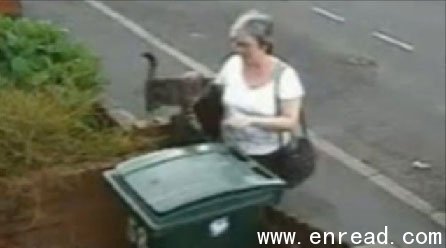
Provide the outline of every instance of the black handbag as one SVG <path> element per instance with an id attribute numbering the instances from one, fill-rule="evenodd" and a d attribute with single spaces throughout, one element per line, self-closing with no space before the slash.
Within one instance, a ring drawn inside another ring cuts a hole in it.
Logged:
<path id="1" fill-rule="evenodd" d="M 294 132 L 291 132 L 291 139 L 289 143 L 283 145 L 283 138 L 282 136 L 283 132 L 278 132 L 279 149 L 271 155 L 272 159 L 275 163 L 273 170 L 275 172 L 287 182 L 287 186 L 292 188 L 300 184 L 308 178 L 314 173 L 316 165 L 316 153 L 313 145 L 310 139 L 304 109 L 302 106 L 299 115 L 299 123 L 301 130 L 301 136 L 296 136 Z M 276 109 L 276 115 L 279 116 L 281 111 L 280 105 L 279 92 L 280 77 L 285 68 L 284 66 L 280 61 L 275 72 L 274 79 L 274 93 Z"/>

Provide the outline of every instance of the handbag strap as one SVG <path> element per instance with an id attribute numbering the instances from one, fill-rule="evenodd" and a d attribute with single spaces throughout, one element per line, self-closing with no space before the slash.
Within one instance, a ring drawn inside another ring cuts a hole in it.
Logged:
<path id="1" fill-rule="evenodd" d="M 274 91 L 275 105 L 276 111 L 276 116 L 279 116 L 281 113 L 280 99 L 279 95 L 280 89 L 279 89 L 281 77 L 286 68 L 282 61 L 279 60 L 276 64 L 273 74 Z M 303 107 L 301 107 L 299 113 L 299 124 L 302 131 L 302 135 L 307 138 L 308 138 L 308 131 L 307 124 Z M 279 141 L 279 145 L 282 146 L 283 145 L 283 141 L 282 132 L 278 132 Z"/>

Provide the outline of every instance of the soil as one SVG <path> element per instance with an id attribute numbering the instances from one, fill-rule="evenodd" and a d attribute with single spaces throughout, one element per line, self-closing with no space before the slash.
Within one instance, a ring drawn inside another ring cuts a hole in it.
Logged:
<path id="1" fill-rule="evenodd" d="M 124 235 L 126 215 L 118 202 L 106 187 L 101 175 L 101 170 L 85 171 L 78 174 L 63 177 L 64 188 L 59 187 L 61 180 L 51 176 L 46 176 L 23 186 L 22 192 L 32 192 L 33 197 L 29 198 L 29 194 L 23 198 L 28 198 L 27 203 L 28 209 L 0 209 L 0 248 L 76 248 L 80 247 L 85 248 L 89 247 L 94 248 L 102 247 L 115 248 L 128 248 Z"/>

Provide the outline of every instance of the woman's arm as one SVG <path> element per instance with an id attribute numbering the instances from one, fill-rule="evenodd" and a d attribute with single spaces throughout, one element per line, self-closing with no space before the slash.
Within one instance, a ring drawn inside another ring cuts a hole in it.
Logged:
<path id="1" fill-rule="evenodd" d="M 279 83 L 279 90 L 280 106 L 280 110 L 281 115 L 276 117 L 252 117 L 250 124 L 256 126 L 269 130 L 274 131 L 294 131 L 299 124 L 299 120 L 302 102 L 304 95 L 304 90 L 301 83 L 300 79 L 296 71 L 290 67 L 286 68 L 283 73 L 283 74 Z"/>
<path id="2" fill-rule="evenodd" d="M 302 98 L 299 97 L 294 99 L 286 100 L 281 100 L 281 115 L 276 117 L 265 117 L 247 116 L 249 125 L 260 127 L 268 130 L 275 131 L 291 131 L 295 130 L 299 122 L 299 115 L 301 106 Z"/>

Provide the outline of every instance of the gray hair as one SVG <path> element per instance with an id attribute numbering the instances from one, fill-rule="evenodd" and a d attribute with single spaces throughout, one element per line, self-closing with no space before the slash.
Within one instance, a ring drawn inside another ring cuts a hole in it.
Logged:
<path id="1" fill-rule="evenodd" d="M 241 35 L 247 35 L 252 36 L 264 42 L 272 44 L 273 22 L 271 16 L 253 9 L 249 11 L 244 13 L 238 17 L 231 27 L 229 34 L 230 38 L 235 38 Z"/>

